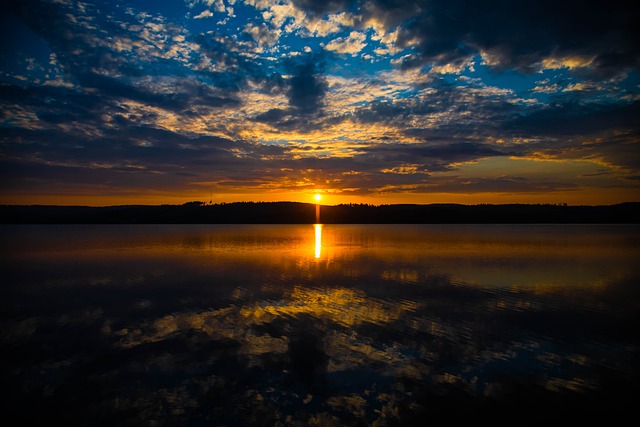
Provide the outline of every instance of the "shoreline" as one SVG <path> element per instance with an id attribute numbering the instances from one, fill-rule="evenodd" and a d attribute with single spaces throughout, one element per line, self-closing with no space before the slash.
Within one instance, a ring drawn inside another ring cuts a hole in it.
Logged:
<path id="1" fill-rule="evenodd" d="M 294 202 L 242 202 L 219 204 L 203 204 L 193 202 L 181 205 L 130 205 L 97 207 L 79 206 L 31 205 L 0 205 L 0 223 L 5 224 L 311 224 L 315 223 L 332 224 L 592 224 L 640 224 L 640 202 L 631 202 L 612 205 L 579 206 L 526 204 L 482 205 L 442 204 L 408 205 L 378 205 L 354 204 L 333 206 Z M 319 221 L 317 215 L 317 205 L 320 210 Z"/>

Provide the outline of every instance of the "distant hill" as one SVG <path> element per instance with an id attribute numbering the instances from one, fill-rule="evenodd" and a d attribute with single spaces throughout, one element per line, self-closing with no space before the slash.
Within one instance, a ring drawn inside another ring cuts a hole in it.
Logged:
<path id="1" fill-rule="evenodd" d="M 198 202 L 191 202 L 183 205 L 135 205 L 96 207 L 77 206 L 9 205 L 0 206 L 0 221 L 5 224 L 158 224 L 164 223 L 225 224 L 282 224 L 315 223 L 315 204 L 288 202 L 244 202 L 208 205 Z M 455 204 L 402 204 L 377 206 L 361 204 L 322 206 L 320 222 L 328 224 L 382 223 L 386 224 L 401 223 L 640 223 L 640 203 L 634 202 L 603 206 L 575 206 L 540 204 L 465 205 Z"/>

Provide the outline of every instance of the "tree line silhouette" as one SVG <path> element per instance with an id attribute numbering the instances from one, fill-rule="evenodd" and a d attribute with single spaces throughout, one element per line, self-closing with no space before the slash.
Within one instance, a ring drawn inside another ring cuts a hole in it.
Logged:
<path id="1" fill-rule="evenodd" d="M 79 224 L 84 223 L 101 224 L 169 223 L 220 224 L 310 224 L 315 222 L 315 204 L 292 202 L 243 202 L 208 204 L 194 200 L 181 205 L 132 205 L 97 207 L 80 206 L 8 205 L 0 206 L 1 222 L 7 224 Z M 569 206 L 565 204 L 485 204 L 473 205 L 451 204 L 396 204 L 392 205 L 346 204 L 331 206 L 321 206 L 320 222 L 327 224 L 343 224 L 445 223 L 638 223 L 640 216 L 640 203 L 631 202 L 613 205 L 585 206 Z"/>

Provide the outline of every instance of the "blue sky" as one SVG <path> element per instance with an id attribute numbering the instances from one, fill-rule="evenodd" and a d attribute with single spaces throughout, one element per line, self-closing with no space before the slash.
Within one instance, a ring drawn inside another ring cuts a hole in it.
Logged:
<path id="1" fill-rule="evenodd" d="M 629 2 L 406 0 L 225 0 L 123 1 L 25 0 L 8 2 L 3 12 L 0 79 L 0 203 L 69 204 L 179 203 L 192 200 L 311 200 L 312 193 L 321 192 L 326 203 L 366 202 L 371 203 L 543 203 L 604 204 L 639 200 L 640 41 Z"/>

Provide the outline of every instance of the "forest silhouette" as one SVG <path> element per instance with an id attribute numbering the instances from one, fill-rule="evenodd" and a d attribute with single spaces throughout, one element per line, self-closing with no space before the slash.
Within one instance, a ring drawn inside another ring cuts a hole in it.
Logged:
<path id="1" fill-rule="evenodd" d="M 179 205 L 131 205 L 98 207 L 78 206 L 8 205 L 0 206 L 1 223 L 10 224 L 83 224 L 155 224 L 174 223 L 189 224 L 316 224 L 316 204 L 289 202 L 246 202 L 211 204 L 195 201 Z M 476 224 L 493 223 L 638 223 L 640 216 L 640 203 L 631 202 L 613 205 L 587 206 L 570 206 L 563 204 L 509 204 L 497 205 L 487 204 L 473 205 L 451 204 L 399 204 L 391 205 L 345 204 L 330 206 L 320 206 L 320 222 L 326 224 L 371 224 L 472 223 Z"/>

